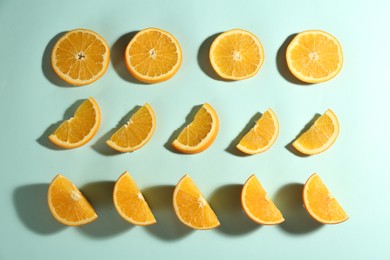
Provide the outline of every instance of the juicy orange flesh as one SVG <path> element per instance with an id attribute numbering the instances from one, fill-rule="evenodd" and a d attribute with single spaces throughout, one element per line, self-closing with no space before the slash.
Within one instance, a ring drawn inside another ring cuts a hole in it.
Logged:
<path id="1" fill-rule="evenodd" d="M 56 58 L 56 62 L 55 66 L 60 69 L 62 73 L 66 74 L 73 79 L 87 80 L 92 78 L 100 72 L 102 71 L 103 67 L 104 55 L 107 51 L 103 44 L 96 36 L 86 32 L 75 32 L 69 34 L 64 40 L 60 42 L 55 54 Z"/>
<path id="2" fill-rule="evenodd" d="M 205 227 L 211 227 L 218 226 L 219 222 L 215 214 L 208 203 L 195 184 L 191 178 L 187 178 L 182 181 L 179 190 L 176 195 L 175 200 L 178 210 L 178 213 L 183 221 L 191 225 L 192 226 L 200 228 Z"/>
<path id="3" fill-rule="evenodd" d="M 111 136 L 110 140 L 120 147 L 134 147 L 142 143 L 146 139 L 150 132 L 153 127 L 153 118 L 146 106 L 143 106 L 133 114 L 128 123 L 119 129 Z"/>
<path id="4" fill-rule="evenodd" d="M 178 51 L 174 42 L 167 35 L 160 32 L 154 31 L 150 31 L 144 33 L 139 36 L 129 49 L 130 63 L 135 70 L 142 75 L 146 75 L 150 77 L 154 77 L 162 75 L 168 73 L 176 65 L 179 58 Z"/>
<path id="5" fill-rule="evenodd" d="M 252 150 L 256 150 L 267 146 L 273 137 L 276 130 L 276 127 L 272 116 L 270 112 L 266 111 L 260 119 L 256 123 L 255 127 L 253 128 L 241 139 L 240 144 L 248 149 Z"/>
<path id="6" fill-rule="evenodd" d="M 246 185 L 244 196 L 244 201 L 246 209 L 256 218 L 265 222 L 280 222 L 283 218 L 282 214 L 269 197 L 264 189 L 261 184 L 256 177 L 252 177 Z"/>
<path id="7" fill-rule="evenodd" d="M 341 61 L 340 60 L 338 45 L 331 39 L 321 34 L 305 34 L 300 37 L 298 43 L 291 51 L 290 57 L 292 61 L 292 66 L 300 73 L 305 76 L 316 78 L 323 78 L 336 71 Z"/>
<path id="8" fill-rule="evenodd" d="M 210 113 L 203 107 L 201 107 L 195 116 L 193 121 L 186 127 L 182 131 L 178 137 L 177 140 L 184 145 L 192 146 L 196 146 L 198 144 L 203 140 L 204 140 L 209 133 L 212 128 L 213 123 L 213 119 Z"/>
<path id="9" fill-rule="evenodd" d="M 92 218 L 96 216 L 96 214 L 94 210 L 82 193 L 68 180 L 65 178 L 58 178 L 55 183 L 51 190 L 49 195 L 51 200 L 51 203 L 56 213 L 60 218 L 65 220 L 71 223 L 76 223 L 80 221 Z"/>
<path id="10" fill-rule="evenodd" d="M 335 198 L 333 198 L 331 194 L 318 175 L 315 175 L 309 182 L 305 192 L 306 198 L 305 202 L 309 203 L 306 206 L 311 212 L 321 219 L 327 221 L 337 221 L 346 219 L 347 215 Z"/>
<path id="11" fill-rule="evenodd" d="M 226 75 L 237 77 L 242 77 L 250 74 L 256 71 L 257 68 L 261 62 L 260 50 L 259 47 L 253 39 L 249 35 L 238 33 L 234 33 L 221 38 L 213 52 L 214 56 L 214 60 L 216 64 L 219 68 L 222 73 Z"/>
<path id="12" fill-rule="evenodd" d="M 128 217 L 137 222 L 154 222 L 155 219 L 148 205 L 133 179 L 127 174 L 122 177 L 118 180 L 117 187 L 115 195 L 115 201 L 116 205 L 124 215 L 128 216 Z"/>
<path id="13" fill-rule="evenodd" d="M 64 142 L 73 143 L 78 142 L 88 135 L 95 124 L 96 120 L 96 111 L 91 101 L 87 100 L 81 104 L 77 109 L 75 113 L 73 118 L 63 122 L 55 131 L 53 134 L 57 136 L 57 138 Z"/>

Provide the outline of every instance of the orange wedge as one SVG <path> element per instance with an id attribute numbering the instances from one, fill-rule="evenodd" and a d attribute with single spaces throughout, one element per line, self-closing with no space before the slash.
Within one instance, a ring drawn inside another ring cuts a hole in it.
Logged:
<path id="1" fill-rule="evenodd" d="M 184 224 L 191 228 L 196 229 L 203 230 L 210 229 L 218 227 L 220 223 L 217 217 L 212 209 L 198 188 L 189 175 L 184 175 L 180 180 L 176 186 L 174 191 L 173 198 L 173 206 L 176 214 L 180 221 Z"/>
<path id="2" fill-rule="evenodd" d="M 122 218 L 131 223 L 135 225 L 145 226 L 155 224 L 156 221 L 147 203 L 139 189 L 130 174 L 126 171 L 119 177 L 115 184 L 113 194 L 113 199 L 115 207 L 118 212 Z"/>
<path id="3" fill-rule="evenodd" d="M 309 214 L 316 220 L 321 223 L 326 224 L 337 224 L 345 221 L 349 218 L 348 216 L 341 206 L 329 191 L 318 175 L 319 174 L 313 174 L 307 181 L 304 186 L 303 193 L 303 197 L 304 205 Z"/>
<path id="4" fill-rule="evenodd" d="M 106 143 L 108 145 L 112 148 L 120 152 L 131 152 L 141 148 L 143 146 L 149 141 L 153 134 L 155 130 L 156 126 L 156 118 L 153 110 L 149 104 L 146 103 L 134 113 L 129 120 L 128 123 L 123 126 L 114 133 Z"/>
<path id="5" fill-rule="evenodd" d="M 260 118 L 256 123 L 256 125 L 241 139 L 239 143 L 236 147 L 241 151 L 247 154 L 255 154 L 263 152 L 269 149 L 273 145 L 277 138 L 279 133 L 279 125 L 278 120 L 274 112 L 269 108 Z"/>
<path id="6" fill-rule="evenodd" d="M 301 81 L 309 83 L 318 83 L 327 81 L 335 77 L 341 70 L 343 63 L 343 54 L 341 45 L 335 37 L 326 32 L 318 30 L 307 30 L 296 35 L 287 48 L 286 53 L 287 65 L 293 75 Z"/>
<path id="7" fill-rule="evenodd" d="M 251 175 L 245 183 L 242 190 L 241 197 L 241 201 L 243 209 L 250 219 L 259 224 L 268 225 L 281 224 L 284 220 L 283 215 L 268 196 L 266 192 L 259 181 L 255 175 Z"/>
<path id="8" fill-rule="evenodd" d="M 83 145 L 93 138 L 97 132 L 100 125 L 101 119 L 100 110 L 98 105 L 96 101 L 91 97 L 83 102 L 77 109 L 73 117 L 65 121 L 48 137 L 50 141 L 60 147 L 65 148 L 74 148 L 79 147 Z"/>
<path id="9" fill-rule="evenodd" d="M 52 50 L 51 61 L 53 69 L 58 76 L 66 82 L 72 85 L 80 86 L 89 84 L 97 80 L 105 73 L 108 67 L 110 58 L 110 50 L 108 45 L 104 38 L 95 32 L 85 29 L 76 29 L 66 33 L 57 41 Z"/>
<path id="10" fill-rule="evenodd" d="M 328 109 L 323 115 L 319 117 L 309 129 L 298 137 L 292 144 L 295 149 L 304 154 L 308 155 L 312 155 L 317 154 L 323 152 L 332 146 L 336 139 L 339 133 L 339 125 L 338 120 L 336 116 L 332 110 Z"/>
<path id="11" fill-rule="evenodd" d="M 174 76 L 179 69 L 182 61 L 182 51 L 180 45 L 174 36 L 168 32 L 155 28 L 148 28 L 138 32 L 129 43 L 126 49 L 124 56 L 126 65 L 131 75 L 140 81 L 148 83 L 156 83 L 168 80 L 169 79 Z"/>
<path id="12" fill-rule="evenodd" d="M 208 148 L 212 144 L 216 137 L 218 133 L 219 127 L 219 120 L 216 112 L 209 104 L 205 103 L 198 111 L 195 116 L 192 122 L 186 126 L 172 144 L 172 147 L 178 151 L 185 153 L 192 154 L 201 152 Z"/>
<path id="13" fill-rule="evenodd" d="M 210 48 L 209 56 L 210 62 L 214 70 L 221 78 L 231 80 L 240 80 L 250 78 L 257 74 L 264 61 L 264 51 L 260 40 L 253 34 L 247 31 L 239 29 L 233 29 L 220 34 L 213 42 Z"/>
<path id="14" fill-rule="evenodd" d="M 48 205 L 51 212 L 55 219 L 61 223 L 65 225 L 72 226 L 78 226 L 90 223 L 97 219 L 97 215 L 95 211 L 91 205 L 87 200 L 84 195 L 80 192 L 74 184 L 62 175 L 58 174 L 52 181 L 49 186 L 48 191 Z"/>

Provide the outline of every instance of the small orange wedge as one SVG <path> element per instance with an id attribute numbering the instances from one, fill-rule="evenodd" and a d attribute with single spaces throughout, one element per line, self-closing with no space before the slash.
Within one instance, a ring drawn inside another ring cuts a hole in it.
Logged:
<path id="1" fill-rule="evenodd" d="M 194 229 L 205 230 L 214 228 L 218 227 L 220 223 L 217 217 L 212 209 L 198 188 L 189 175 L 184 175 L 180 180 L 176 186 L 174 191 L 173 198 L 173 206 L 176 214 L 178 218 L 181 222 L 189 227 Z"/>
<path id="2" fill-rule="evenodd" d="M 139 189 L 130 174 L 126 171 L 119 177 L 115 184 L 113 194 L 113 201 L 116 209 L 122 218 L 131 223 L 135 225 L 145 226 L 155 224 L 156 221 L 147 203 Z"/>
<path id="3" fill-rule="evenodd" d="M 48 191 L 48 205 L 51 212 L 55 219 L 61 223 L 65 225 L 72 226 L 78 226 L 90 223 L 97 219 L 97 215 L 95 211 L 91 205 L 87 200 L 84 195 L 80 192 L 74 184 L 62 175 L 58 174 L 52 181 L 49 186 Z"/>
<path id="4" fill-rule="evenodd" d="M 326 224 L 337 224 L 346 221 L 349 217 L 338 202 L 332 195 L 322 181 L 318 174 L 312 174 L 307 181 L 304 186 L 303 193 L 303 197 L 304 205 L 309 214 L 316 220 L 321 223 Z"/>
<path id="5" fill-rule="evenodd" d="M 93 138 L 97 132 L 100 125 L 101 119 L 100 110 L 98 105 L 96 101 L 91 97 L 83 102 L 77 109 L 73 117 L 65 121 L 48 137 L 50 141 L 60 147 L 65 148 L 74 148 L 79 147 L 85 144 Z"/>
<path id="6" fill-rule="evenodd" d="M 106 143 L 110 147 L 120 152 L 131 152 L 139 149 L 147 143 L 151 138 L 155 130 L 156 126 L 156 119 L 154 111 L 148 103 L 146 103 L 134 113 L 129 120 L 128 123 L 123 126 L 114 133 Z"/>
<path id="7" fill-rule="evenodd" d="M 269 149 L 275 142 L 278 136 L 279 132 L 279 123 L 277 118 L 274 112 L 269 108 L 260 118 L 256 123 L 256 125 L 241 139 L 239 143 L 236 147 L 241 151 L 247 154 L 255 154 L 263 152 Z"/>
<path id="8" fill-rule="evenodd" d="M 218 133 L 219 127 L 219 121 L 218 116 L 216 112 L 211 105 L 205 103 L 198 111 L 195 116 L 192 122 L 186 126 L 172 144 L 172 146 L 174 149 L 183 153 L 192 154 L 201 152 L 208 148 L 214 141 Z"/>
<path id="9" fill-rule="evenodd" d="M 270 225 L 279 224 L 284 221 L 283 215 L 268 196 L 266 192 L 259 181 L 255 175 L 251 175 L 245 183 L 242 190 L 241 197 L 241 201 L 243 209 L 250 219 L 259 224 L 266 225 Z"/>

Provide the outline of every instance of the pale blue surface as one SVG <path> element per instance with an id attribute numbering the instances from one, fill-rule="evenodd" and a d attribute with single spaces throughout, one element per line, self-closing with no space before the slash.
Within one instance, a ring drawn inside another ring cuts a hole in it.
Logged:
<path id="1" fill-rule="evenodd" d="M 388 218 L 390 213 L 388 184 L 390 180 L 388 169 L 390 140 L 389 101 L 389 1 L 297 1 L 286 3 L 282 1 L 115 1 L 38 1 L 2 0 L 0 4 L 0 48 L 2 55 L 0 62 L 0 142 L 1 174 L 0 259 L 72 259 L 173 259 L 238 259 L 361 259 L 390 259 L 387 240 L 390 229 Z M 100 33 L 112 48 L 111 63 L 105 75 L 92 85 L 76 88 L 64 86 L 49 66 L 48 58 L 57 34 L 79 27 L 88 28 Z M 311 86 L 304 86 L 288 81 L 289 74 L 279 66 L 284 57 L 280 48 L 288 36 L 306 29 L 322 29 L 335 35 L 343 46 L 345 61 L 341 74 L 329 82 Z M 144 85 L 134 82 L 125 70 L 122 59 L 122 51 L 130 33 L 147 27 L 159 27 L 174 34 L 182 46 L 184 59 L 180 71 L 170 80 L 161 84 Z M 247 29 L 259 37 L 265 49 L 265 64 L 254 78 L 237 82 L 223 82 L 210 76 L 207 54 L 211 35 L 233 28 Z M 46 198 L 47 185 L 57 173 L 62 173 L 82 189 L 100 214 L 97 222 L 80 228 L 64 227 L 54 220 L 47 209 Z M 72 150 L 57 150 L 46 141 L 52 125 L 69 116 L 72 103 L 90 96 L 96 99 L 102 110 L 102 124 L 96 137 L 84 147 Z M 208 101 L 220 115 L 221 129 L 214 145 L 203 153 L 191 156 L 174 153 L 164 146 L 176 129 L 182 125 L 193 107 Z M 223 224 L 219 229 L 208 231 L 190 231 L 177 221 L 170 206 L 172 187 L 186 173 L 190 174 L 211 203 Z M 129 154 L 114 154 L 104 143 L 109 133 L 132 108 L 148 101 L 156 112 L 158 126 L 150 142 L 139 151 Z M 134 227 L 120 219 L 111 202 L 112 183 L 124 170 L 129 170 L 149 201 L 159 223 L 153 227 Z M 299 188 L 313 172 L 317 172 L 350 215 L 350 219 L 342 225 L 321 226 L 310 220 L 301 206 Z M 329 107 L 338 115 L 341 126 L 339 138 L 331 149 L 320 155 L 304 158 L 296 156 L 285 148 L 316 113 L 323 113 Z M 236 156 L 228 148 L 256 113 L 265 111 L 270 106 L 277 114 L 281 127 L 280 135 L 273 147 L 264 154 L 247 157 Z M 240 210 L 238 200 L 240 186 L 254 172 L 284 214 L 286 222 L 280 226 L 258 227 L 250 222 Z"/>

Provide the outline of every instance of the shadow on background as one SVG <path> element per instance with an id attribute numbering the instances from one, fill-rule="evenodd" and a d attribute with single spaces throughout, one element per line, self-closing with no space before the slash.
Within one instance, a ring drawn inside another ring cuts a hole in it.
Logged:
<path id="1" fill-rule="evenodd" d="M 13 200 L 17 214 L 22 223 L 30 230 L 36 233 L 46 235 L 53 234 L 58 232 L 66 228 L 65 226 L 55 220 L 50 211 L 48 207 L 47 199 L 47 195 L 49 184 L 43 183 L 35 184 L 21 186 L 16 188 L 13 193 Z"/>
<path id="2" fill-rule="evenodd" d="M 240 141 L 255 125 L 257 121 L 262 115 L 260 112 L 257 112 L 250 120 L 244 128 L 238 135 L 229 145 L 225 150 L 225 151 L 237 156 L 246 157 L 251 155 L 246 154 L 242 152 L 236 147 L 237 145 Z"/>
<path id="3" fill-rule="evenodd" d="M 172 185 L 163 185 L 159 186 L 154 186 L 143 190 L 142 192 L 152 211 L 158 223 L 146 227 L 146 230 L 154 236 L 162 240 L 172 241 L 177 240 L 189 235 L 193 230 L 181 223 L 178 219 L 174 211 L 172 202 L 174 189 L 176 187 Z"/>
<path id="4" fill-rule="evenodd" d="M 219 231 L 225 234 L 235 236 L 242 235 L 246 233 L 252 232 L 261 227 L 261 225 L 256 224 L 248 218 L 242 209 L 241 202 L 241 192 L 243 185 L 235 184 L 229 184 L 218 188 L 211 196 L 209 202 L 218 217 L 221 224 L 217 229 Z"/>
<path id="5" fill-rule="evenodd" d="M 94 208 L 98 215 L 98 219 L 93 222 L 80 227 L 79 230 L 85 234 L 91 237 L 98 238 L 104 238 L 122 233 L 129 230 L 133 225 L 125 221 L 117 212 L 113 203 L 112 194 L 115 182 L 113 181 L 101 181 L 97 182 L 93 182 L 83 186 L 80 190 L 85 196 Z"/>
<path id="6" fill-rule="evenodd" d="M 285 222 L 279 225 L 283 230 L 289 233 L 296 234 L 303 234 L 315 231 L 317 229 L 323 226 L 323 225 L 316 221 L 312 219 L 304 207 L 303 204 L 302 194 L 303 190 L 303 184 L 294 183 L 286 185 L 279 189 L 275 197 L 274 202 L 280 210 L 285 218 Z"/>

